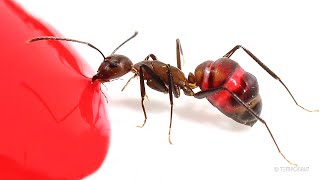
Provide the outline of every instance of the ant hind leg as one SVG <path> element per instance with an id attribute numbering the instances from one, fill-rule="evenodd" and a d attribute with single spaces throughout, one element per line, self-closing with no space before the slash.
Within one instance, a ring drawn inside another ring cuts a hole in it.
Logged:
<path id="1" fill-rule="evenodd" d="M 237 50 L 241 48 L 242 49 L 262 68 L 271 76 L 275 79 L 279 81 L 289 94 L 297 106 L 301 108 L 306 111 L 311 112 L 318 112 L 320 111 L 319 109 L 315 110 L 311 110 L 304 107 L 297 102 L 293 95 L 290 91 L 288 87 L 285 84 L 280 78 L 279 76 L 278 76 L 269 68 L 259 59 L 250 51 L 244 47 L 240 45 L 237 45 L 233 48 L 222 57 L 225 57 L 230 58 Z"/>

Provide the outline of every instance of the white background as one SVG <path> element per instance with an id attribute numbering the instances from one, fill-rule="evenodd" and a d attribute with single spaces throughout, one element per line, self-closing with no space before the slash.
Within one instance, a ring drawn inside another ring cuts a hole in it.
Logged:
<path id="1" fill-rule="evenodd" d="M 261 115 L 267 122 L 284 154 L 306 171 L 284 168 L 291 167 L 279 154 L 264 126 L 259 122 L 251 128 L 241 125 L 226 117 L 208 103 L 205 99 L 199 100 L 182 95 L 180 99 L 174 99 L 174 110 L 172 136 L 173 145 L 169 145 L 167 138 L 170 108 L 168 95 L 162 94 L 147 88 L 147 93 L 150 101 L 146 101 L 148 120 L 146 126 L 142 129 L 135 127 L 143 122 L 143 115 L 140 103 L 139 81 L 134 79 L 124 92 L 120 90 L 132 74 L 125 76 L 120 80 L 107 83 L 108 107 L 112 129 L 112 140 L 110 150 L 104 165 L 86 180 L 103 179 L 115 180 L 122 179 L 142 180 L 211 179 L 283 179 L 289 176 L 293 179 L 315 179 L 320 176 L 319 135 L 320 121 L 320 113 L 308 113 L 297 107 L 281 85 L 267 74 L 244 53 L 240 51 L 231 58 L 238 61 L 244 69 L 256 75 L 260 84 L 260 90 L 263 100 L 263 111 Z M 180 38 L 183 46 L 185 62 L 183 68 L 184 73 L 193 72 L 197 65 L 206 60 L 219 58 L 237 44 L 242 44 L 250 50 L 281 77 L 301 104 L 311 108 L 320 108 L 319 67 L 320 56 L 319 51 L 320 33 L 319 20 L 320 14 L 318 1 L 206 1 L 200 0 L 192 2 L 167 0 L 157 1 L 110 0 L 106 1 L 46 1 L 18 0 L 22 5 L 35 15 L 48 22 L 61 32 L 64 36 L 90 42 L 98 47 L 107 55 L 117 46 L 137 30 L 140 34 L 116 53 L 127 55 L 135 63 L 141 61 L 150 53 L 156 54 L 161 61 L 175 65 L 175 39 Z M 102 60 L 98 53 L 87 47 L 74 45 L 95 70 Z"/>

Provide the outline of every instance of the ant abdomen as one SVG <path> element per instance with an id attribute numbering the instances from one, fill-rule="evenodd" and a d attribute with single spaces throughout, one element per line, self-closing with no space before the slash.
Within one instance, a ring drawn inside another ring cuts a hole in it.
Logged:
<path id="1" fill-rule="evenodd" d="M 195 75 L 197 83 L 202 91 L 212 89 L 218 89 L 216 92 L 207 97 L 208 101 L 217 108 L 225 115 L 242 124 L 251 126 L 259 120 L 249 112 L 246 107 L 239 103 L 229 91 L 220 88 L 225 88 L 231 91 L 253 110 L 257 115 L 260 115 L 262 108 L 262 102 L 261 98 L 259 94 L 259 89 L 257 79 L 251 74 L 243 70 L 238 63 L 228 58 L 221 58 L 216 61 L 207 61 L 201 64 L 197 67 L 195 71 Z"/>

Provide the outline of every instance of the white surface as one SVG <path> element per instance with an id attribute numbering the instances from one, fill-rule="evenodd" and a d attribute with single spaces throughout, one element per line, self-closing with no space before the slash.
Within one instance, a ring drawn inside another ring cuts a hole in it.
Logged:
<path id="1" fill-rule="evenodd" d="M 214 108 L 205 100 L 197 100 L 183 95 L 178 99 L 174 99 L 174 109 L 172 138 L 174 145 L 168 145 L 167 138 L 170 108 L 168 95 L 159 93 L 147 88 L 147 93 L 150 100 L 145 103 L 149 120 L 143 129 L 135 127 L 143 121 L 143 114 L 140 106 L 139 81 L 134 79 L 123 93 L 121 89 L 131 74 L 106 85 L 109 98 L 108 108 L 112 127 L 112 142 L 108 156 L 103 166 L 86 180 L 103 179 L 113 180 L 124 179 L 140 180 L 213 179 L 262 179 L 283 179 L 289 176 L 293 179 L 316 179 L 320 174 L 319 139 L 320 113 L 309 113 L 297 108 L 284 89 L 243 52 L 239 51 L 233 57 L 245 69 L 255 75 L 259 80 L 263 104 L 262 116 L 268 123 L 283 153 L 291 160 L 299 164 L 306 171 L 283 168 L 291 167 L 278 153 L 265 127 L 259 122 L 252 128 L 242 126 L 226 117 Z M 19 0 L 27 9 L 51 24 L 67 37 L 87 41 L 97 46 L 107 55 L 124 40 L 130 36 L 137 29 L 140 34 L 117 52 L 126 55 L 134 62 L 142 61 L 150 52 L 156 54 L 161 61 L 175 65 L 175 39 L 179 37 L 182 43 L 185 59 L 183 69 L 186 74 L 194 69 L 199 64 L 208 59 L 216 60 L 237 44 L 242 44 L 250 50 L 281 77 L 301 104 L 311 108 L 320 108 L 319 81 L 319 50 L 320 34 L 319 21 L 320 13 L 317 1 L 258 1 L 198 1 L 194 3 L 183 1 L 110 1 L 43 1 Z M 98 53 L 86 47 L 74 45 L 96 70 L 102 59 Z"/>

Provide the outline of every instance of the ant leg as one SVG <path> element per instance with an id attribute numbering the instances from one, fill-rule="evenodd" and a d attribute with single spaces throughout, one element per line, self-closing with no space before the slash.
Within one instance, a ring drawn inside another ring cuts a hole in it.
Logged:
<path id="1" fill-rule="evenodd" d="M 181 71 L 181 56 L 183 59 L 183 53 L 180 40 L 178 39 L 176 39 L 176 54 L 177 62 L 177 66 Z M 145 59 L 145 60 L 149 60 L 151 58 L 153 60 L 158 60 L 156 56 L 153 54 L 149 54 Z"/>
<path id="2" fill-rule="evenodd" d="M 105 86 L 102 82 L 100 86 L 100 91 L 103 95 L 105 98 L 108 104 L 108 99 L 104 92 L 102 90 L 101 85 L 103 85 L 107 90 L 106 84 Z"/>
<path id="3" fill-rule="evenodd" d="M 251 115 L 255 116 L 258 120 L 264 124 L 268 131 L 273 141 L 282 157 L 290 164 L 296 166 L 297 166 L 297 164 L 290 162 L 284 155 L 281 151 L 279 147 L 276 142 L 276 141 L 271 132 L 271 131 L 268 126 L 266 122 L 245 103 L 233 92 L 228 89 L 224 87 L 220 87 L 218 88 L 214 88 L 202 91 L 195 93 L 194 97 L 200 99 L 207 97 L 219 91 L 224 90 L 229 92 L 235 100 L 246 108 Z"/>
<path id="4" fill-rule="evenodd" d="M 121 90 L 121 91 L 125 91 L 124 90 L 132 79 L 136 77 L 137 77 L 137 73 L 135 73 L 134 76 L 131 77 L 124 86 Z"/>
<path id="5" fill-rule="evenodd" d="M 139 126 L 140 125 L 136 126 L 141 128 L 145 125 L 147 118 L 147 116 L 144 105 L 144 100 L 146 95 L 144 81 L 144 76 L 141 66 L 139 70 L 140 76 L 140 84 L 141 100 L 141 104 L 143 111 L 145 119 L 144 120 L 143 124 Z"/>
<path id="6" fill-rule="evenodd" d="M 297 106 L 301 108 L 306 111 L 311 112 L 319 112 L 319 110 L 310 110 L 304 107 L 299 104 L 298 103 L 291 92 L 290 91 L 281 79 L 269 68 L 260 60 L 252 53 L 247 49 L 244 47 L 240 45 L 236 45 L 236 46 L 223 56 L 224 57 L 230 58 L 235 52 L 236 51 L 241 48 L 242 49 L 257 63 L 258 63 L 260 67 L 261 67 L 267 72 L 275 79 L 279 81 L 287 91 Z"/>
<path id="7" fill-rule="evenodd" d="M 182 69 L 182 67 L 181 63 L 182 65 L 181 58 L 184 63 L 184 60 L 183 52 L 182 48 L 181 43 L 179 39 L 176 39 L 176 52 L 177 66 L 181 71 Z M 187 79 L 188 85 L 192 88 L 196 88 L 196 79 L 194 75 L 190 72 Z"/>
<path id="8" fill-rule="evenodd" d="M 149 60 L 151 58 L 153 61 L 158 60 L 156 56 L 154 54 L 150 54 L 143 60 Z"/>
<path id="9" fill-rule="evenodd" d="M 144 80 L 144 74 L 143 70 L 145 70 L 145 74 L 146 72 L 155 83 L 153 84 L 157 85 L 157 87 L 165 92 L 167 92 L 167 88 L 165 84 L 161 79 L 151 68 L 144 64 L 142 64 L 139 69 L 140 83 L 141 100 L 141 104 L 143 111 L 145 119 L 143 124 L 141 126 L 137 126 L 142 128 L 145 124 L 147 119 L 147 116 L 146 111 L 144 105 L 144 100 L 146 96 Z"/>
<path id="10" fill-rule="evenodd" d="M 180 40 L 178 39 L 176 39 L 176 54 L 177 58 L 176 56 L 177 60 L 177 66 L 181 71 L 181 56 L 184 60 L 183 55 L 183 53 Z"/>
<path id="11" fill-rule="evenodd" d="M 170 106 L 171 106 L 170 111 L 170 121 L 169 128 L 168 139 L 170 144 L 172 144 L 171 137 L 171 131 L 172 123 L 173 107 L 173 89 L 177 90 L 174 87 L 174 82 L 172 73 L 170 69 L 170 66 L 171 65 L 167 64 L 167 68 L 168 82 L 169 87 L 168 88 L 169 92 Z"/>

